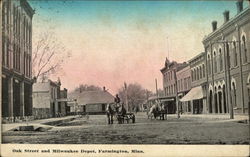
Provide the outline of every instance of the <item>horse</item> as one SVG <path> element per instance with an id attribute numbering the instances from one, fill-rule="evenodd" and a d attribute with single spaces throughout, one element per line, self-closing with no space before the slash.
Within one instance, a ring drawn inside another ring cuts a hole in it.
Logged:
<path id="1" fill-rule="evenodd" d="M 108 124 L 113 124 L 113 117 L 115 112 L 111 105 L 109 104 L 107 104 L 106 112 L 108 120 Z"/>
<path id="2" fill-rule="evenodd" d="M 152 120 L 153 116 L 156 120 L 158 116 L 159 118 L 160 116 L 160 121 L 161 119 L 164 120 L 165 118 L 165 114 L 167 114 L 166 106 L 162 104 L 161 105 L 157 104 L 154 104 L 150 109 L 150 111 L 148 113 L 148 119 L 151 118 Z"/>
<path id="3" fill-rule="evenodd" d="M 116 116 L 119 124 L 123 124 L 124 122 L 124 118 L 126 114 L 126 110 L 123 105 L 122 105 L 118 107 L 117 114 Z"/>

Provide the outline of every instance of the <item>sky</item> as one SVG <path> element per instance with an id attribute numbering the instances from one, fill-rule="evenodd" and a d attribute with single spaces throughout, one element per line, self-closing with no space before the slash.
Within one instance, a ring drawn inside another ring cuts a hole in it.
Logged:
<path id="1" fill-rule="evenodd" d="M 30 3 L 35 12 L 33 19 L 33 41 L 37 41 L 39 33 L 49 30 L 54 32 L 57 39 L 65 45 L 66 49 L 71 52 L 71 57 L 66 59 L 61 71 L 51 78 L 61 77 L 62 87 L 72 90 L 80 84 L 93 84 L 101 87 L 105 86 L 114 95 L 124 82 L 131 83 L 139 83 L 145 88 L 155 92 L 155 79 L 158 79 L 158 87 L 162 89 L 162 75 L 160 71 L 164 66 L 165 58 L 167 57 L 178 62 L 182 62 L 187 61 L 204 50 L 202 43 L 202 39 L 211 32 L 212 28 L 211 23 L 214 20 L 218 21 L 218 28 L 223 24 L 223 13 L 226 9 L 230 11 L 230 18 L 236 15 L 237 11 L 235 1 L 89 1 L 77 0 L 73 1 L 47 0 L 29 0 Z M 248 5 L 245 1 L 244 8 Z"/>

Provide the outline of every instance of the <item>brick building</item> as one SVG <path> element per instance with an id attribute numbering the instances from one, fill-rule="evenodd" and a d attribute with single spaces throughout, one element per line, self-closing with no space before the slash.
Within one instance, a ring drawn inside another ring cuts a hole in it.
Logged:
<path id="1" fill-rule="evenodd" d="M 173 101 L 168 101 L 164 102 L 167 103 L 168 111 L 170 113 L 176 113 L 176 102 L 177 88 L 176 84 L 177 84 L 176 72 L 181 69 L 185 67 L 188 64 L 184 63 L 178 63 L 174 61 L 170 62 L 166 57 L 165 64 L 164 68 L 161 69 L 161 72 L 163 76 L 163 89 L 165 94 L 165 98 L 167 98 Z"/>
<path id="2" fill-rule="evenodd" d="M 60 89 L 61 83 L 59 82 L 54 82 L 50 80 L 47 80 L 49 81 L 38 83 L 34 83 L 33 86 L 33 116 L 39 119 L 41 118 L 45 118 L 56 117 L 60 115 L 62 107 L 61 106 L 61 102 L 57 101 L 60 99 Z"/>
<path id="3" fill-rule="evenodd" d="M 191 87 L 191 72 L 190 67 L 189 65 L 185 65 L 187 66 L 182 69 L 176 72 L 177 84 L 177 91 L 179 99 L 181 99 L 183 97 L 190 91 Z M 180 108 L 181 112 L 191 112 L 191 102 L 189 101 L 185 102 L 180 102 Z"/>
<path id="4" fill-rule="evenodd" d="M 207 95 L 208 113 L 228 113 L 231 105 L 234 113 L 247 113 L 249 100 L 249 93 L 247 89 L 247 84 L 250 78 L 250 17 L 250 10 L 249 5 L 245 8 L 243 8 L 243 1 L 236 1 L 237 11 L 237 15 L 230 19 L 229 15 L 230 15 L 229 11 L 224 11 L 224 23 L 218 29 L 216 20 L 212 22 L 212 32 L 204 38 L 203 42 L 205 50 L 205 54 L 207 63 L 207 82 L 208 86 L 207 91 Z"/>
<path id="5" fill-rule="evenodd" d="M 17 0 L 13 1 L 7 0 L 2 0 L 2 24 L 1 28 L 2 40 L 2 75 L 1 73 L 2 81 L 2 117 L 7 117 L 13 120 L 21 117 L 28 116 L 32 115 L 32 69 L 31 65 L 32 51 L 32 19 L 34 11 L 26 0 Z"/>
<path id="6" fill-rule="evenodd" d="M 191 71 L 191 90 L 179 101 L 186 102 L 190 102 L 191 104 L 191 113 L 196 114 L 207 113 L 206 100 L 207 78 L 206 80 L 206 64 L 205 53 L 203 52 L 194 57 L 188 61 Z"/>

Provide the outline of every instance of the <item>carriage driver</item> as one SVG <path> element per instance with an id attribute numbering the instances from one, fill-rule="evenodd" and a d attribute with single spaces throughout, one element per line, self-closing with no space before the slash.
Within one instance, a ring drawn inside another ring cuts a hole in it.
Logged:
<path id="1" fill-rule="evenodd" d="M 114 100 L 114 101 L 116 105 L 115 104 L 116 113 L 118 113 L 118 110 L 120 106 L 120 99 L 117 93 L 116 96 Z"/>

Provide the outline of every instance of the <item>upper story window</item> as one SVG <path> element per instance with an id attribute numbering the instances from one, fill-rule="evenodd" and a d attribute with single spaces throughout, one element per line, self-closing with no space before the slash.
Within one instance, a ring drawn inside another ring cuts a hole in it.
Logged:
<path id="1" fill-rule="evenodd" d="M 220 71 L 224 70 L 223 69 L 223 61 L 221 47 L 219 50 L 219 55 L 220 67 Z"/>
<path id="2" fill-rule="evenodd" d="M 200 80 L 202 77 L 202 69 L 200 65 L 199 69 L 200 75 Z"/>
<path id="3" fill-rule="evenodd" d="M 207 59 L 208 57 L 207 62 L 208 66 L 207 64 L 208 68 L 208 73 L 210 76 L 211 72 L 211 66 L 210 55 L 208 55 Z"/>
<path id="4" fill-rule="evenodd" d="M 193 70 L 191 70 L 191 76 L 193 82 Z"/>
<path id="5" fill-rule="evenodd" d="M 247 53 L 246 40 L 245 36 L 243 34 L 242 39 L 242 45 L 243 57 L 244 55 L 243 59 L 243 63 L 246 63 L 248 59 Z"/>
<path id="6" fill-rule="evenodd" d="M 231 66 L 231 62 L 230 58 L 231 60 L 230 53 L 229 43 L 226 44 L 226 49 L 227 55 L 226 55 L 228 58 L 228 64 L 227 64 L 230 69 Z"/>
<path id="7" fill-rule="evenodd" d="M 196 69 L 194 69 L 194 75 L 193 79 L 195 82 L 196 78 Z"/>
<path id="8" fill-rule="evenodd" d="M 203 73 L 203 77 L 205 77 L 205 65 L 203 63 L 202 67 Z"/>
<path id="9" fill-rule="evenodd" d="M 214 54 L 214 72 L 217 73 L 217 58 L 215 50 L 213 54 Z"/>
<path id="10" fill-rule="evenodd" d="M 196 72 L 196 76 L 197 74 L 196 79 L 199 80 L 199 75 L 200 77 L 199 72 L 200 74 L 199 69 L 199 67 L 195 68 L 197 69 Z"/>
<path id="11" fill-rule="evenodd" d="M 237 59 L 238 61 L 237 57 L 238 59 L 237 54 L 237 48 L 235 40 L 233 43 L 233 50 L 234 58 L 231 59 L 234 59 L 234 66 L 237 66 L 238 64 Z"/>

